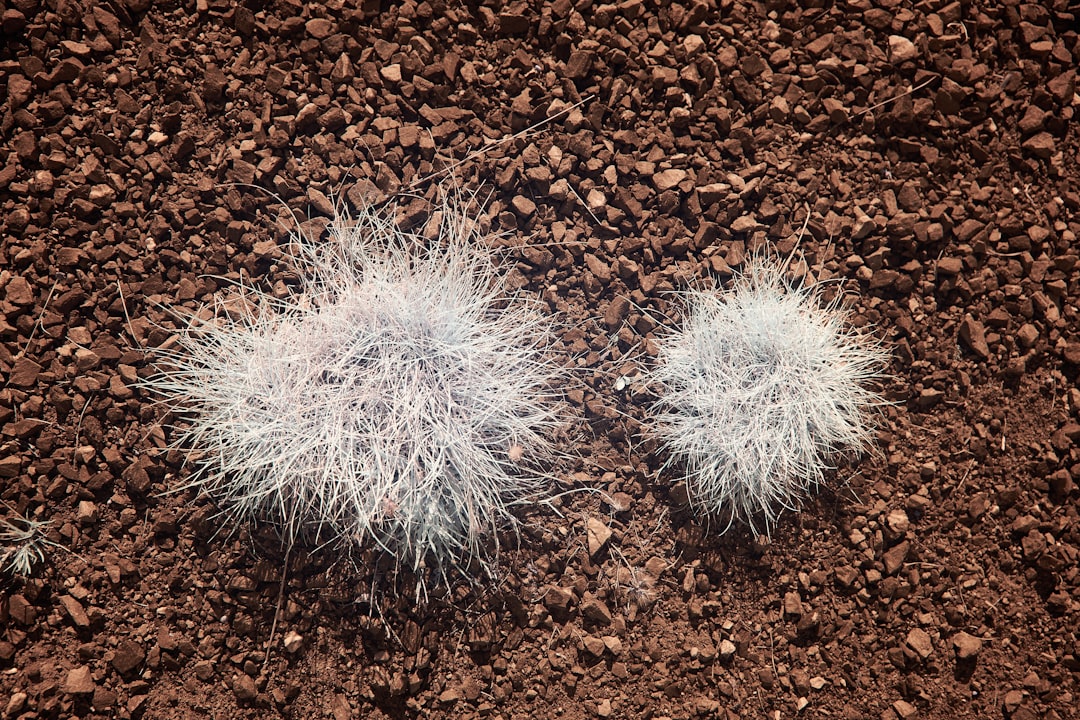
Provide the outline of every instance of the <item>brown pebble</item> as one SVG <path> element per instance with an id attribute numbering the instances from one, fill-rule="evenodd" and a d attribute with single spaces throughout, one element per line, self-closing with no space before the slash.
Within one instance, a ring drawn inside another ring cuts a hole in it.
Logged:
<path id="1" fill-rule="evenodd" d="M 82 605 L 73 597 L 69 595 L 60 596 L 60 601 L 76 626 L 80 628 L 86 628 L 90 626 L 90 621 Z"/>
<path id="2" fill-rule="evenodd" d="M 893 35 L 889 37 L 889 53 L 890 61 L 894 63 L 902 63 L 917 58 L 919 53 L 917 48 L 911 40 L 905 37 L 897 35 Z"/>
<path id="3" fill-rule="evenodd" d="M 783 601 L 784 615 L 797 618 L 803 616 L 803 607 L 799 593 L 793 591 L 785 594 Z"/>
<path id="4" fill-rule="evenodd" d="M 604 323 L 610 330 L 614 330 L 620 327 L 629 313 L 630 305 L 630 301 L 624 295 L 616 295 L 608 305 L 604 314 Z"/>
<path id="5" fill-rule="evenodd" d="M 893 703 L 892 708 L 898 720 L 914 720 L 917 716 L 918 713 L 917 708 L 910 703 L 904 700 L 898 700 Z"/>
<path id="6" fill-rule="evenodd" d="M 981 650 L 982 646 L 982 640 L 965 632 L 960 632 L 953 636 L 952 643 L 956 651 L 956 656 L 958 660 L 967 660 L 976 658 Z"/>
<path id="7" fill-rule="evenodd" d="M 910 549 L 910 542 L 904 541 L 884 553 L 882 558 L 884 567 L 887 575 L 891 575 L 897 572 L 902 566 L 906 559 Z"/>
<path id="8" fill-rule="evenodd" d="M 8 377 L 8 384 L 14 387 L 25 388 L 33 386 L 42 370 L 40 365 L 27 357 L 23 357 L 15 362 Z"/>
<path id="9" fill-rule="evenodd" d="M 596 657 L 600 657 L 605 651 L 606 647 L 602 639 L 591 635 L 583 637 L 583 645 L 586 651 Z"/>
<path id="10" fill-rule="evenodd" d="M 232 687 L 234 694 L 238 700 L 245 701 L 250 701 L 255 699 L 258 695 L 258 689 L 253 678 L 245 673 L 242 673 L 234 678 Z"/>
<path id="11" fill-rule="evenodd" d="M 1022 149 L 1042 159 L 1049 159 L 1053 154 L 1056 148 L 1054 137 L 1049 132 L 1041 132 L 1025 141 L 1021 145 Z"/>
<path id="12" fill-rule="evenodd" d="M 582 617 L 589 623 L 597 625 L 607 625 L 611 623 L 612 617 L 611 612 L 605 604 L 595 597 L 584 601 L 581 608 Z"/>
<path id="13" fill-rule="evenodd" d="M 74 695 L 90 695 L 94 693 L 96 687 L 89 665 L 83 665 L 72 669 L 68 672 L 62 688 L 64 693 Z"/>
<path id="14" fill-rule="evenodd" d="M 653 175 L 652 180 L 658 191 L 662 192 L 677 187 L 687 176 L 686 170 L 678 169 L 668 169 Z"/>
<path id="15" fill-rule="evenodd" d="M 906 644 L 924 660 L 928 658 L 933 652 L 933 643 L 929 634 L 920 628 L 913 628 L 906 637 Z"/>
<path id="16" fill-rule="evenodd" d="M 8 599 L 8 613 L 12 619 L 24 626 L 30 626 L 35 622 L 37 615 L 36 608 L 21 594 L 13 594 Z"/>
<path id="17" fill-rule="evenodd" d="M 112 663 L 113 667 L 122 675 L 126 675 L 141 665 L 144 661 L 146 656 L 141 644 L 129 639 L 120 642 L 113 654 Z"/>
<path id="18" fill-rule="evenodd" d="M 984 360 L 990 357 L 990 351 L 986 339 L 984 326 L 979 322 L 973 318 L 972 314 L 966 314 L 959 328 L 959 334 L 962 341 L 977 355 Z"/>
<path id="19" fill-rule="evenodd" d="M 587 538 L 588 547 L 590 558 L 595 558 L 606 545 L 612 534 L 612 531 L 600 519 L 589 517 L 586 522 Z"/>
<path id="20" fill-rule="evenodd" d="M 306 22 L 306 30 L 311 36 L 317 39 L 325 39 L 334 32 L 334 25 L 330 20 L 323 18 L 314 18 Z"/>
<path id="21" fill-rule="evenodd" d="M 544 598 L 544 603 L 548 610 L 554 615 L 565 615 L 574 597 L 573 593 L 569 588 L 551 587 L 546 592 Z"/>

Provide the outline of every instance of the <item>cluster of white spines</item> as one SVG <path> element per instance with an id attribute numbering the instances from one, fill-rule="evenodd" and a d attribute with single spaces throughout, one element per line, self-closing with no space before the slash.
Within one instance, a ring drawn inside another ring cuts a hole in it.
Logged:
<path id="1" fill-rule="evenodd" d="M 674 459 L 684 461 L 691 504 L 708 516 L 742 520 L 768 534 L 782 510 L 796 510 L 832 467 L 836 453 L 864 448 L 871 434 L 871 410 L 881 402 L 868 385 L 885 366 L 885 355 L 873 340 L 847 325 L 847 314 L 837 301 L 825 303 L 818 288 L 796 284 L 783 277 L 787 265 L 755 258 L 727 291 L 686 291 L 682 326 L 659 341 L 659 359 L 652 375 L 662 392 L 655 408 L 655 429 Z"/>
<path id="2" fill-rule="evenodd" d="M 549 324 L 528 299 L 510 297 L 482 233 L 456 202 L 443 207 L 436 241 L 402 231 L 384 215 L 370 211 L 333 220 L 325 245 L 299 235 L 294 238 L 301 291 L 282 301 L 256 292 L 253 311 L 194 322 L 148 384 L 191 418 L 178 443 L 204 451 L 190 484 L 211 493 L 236 520 L 268 519 L 280 524 L 288 543 L 299 537 L 353 546 L 374 543 L 416 568 L 432 560 L 435 567 L 462 566 L 488 555 L 496 529 L 513 523 L 512 506 L 537 500 L 543 483 L 526 469 L 551 453 L 550 432 L 561 423 L 552 399 L 561 368 L 549 354 Z"/>

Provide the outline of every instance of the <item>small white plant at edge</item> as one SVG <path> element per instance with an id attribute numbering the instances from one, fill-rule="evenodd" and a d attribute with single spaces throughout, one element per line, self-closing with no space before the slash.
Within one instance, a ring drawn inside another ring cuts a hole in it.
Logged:
<path id="1" fill-rule="evenodd" d="M 727 520 L 726 531 L 734 519 L 747 523 L 753 531 L 769 534 L 783 510 L 797 511 L 811 491 L 823 482 L 838 453 L 863 450 L 872 435 L 874 409 L 883 403 L 870 386 L 886 365 L 887 355 L 873 338 L 850 326 L 840 297 L 825 303 L 819 285 L 807 286 L 785 279 L 787 264 L 755 257 L 727 290 L 684 291 L 682 326 L 658 340 L 658 361 L 651 378 L 659 387 L 653 429 L 672 455 L 667 464 L 684 463 L 690 505 L 702 514 Z"/>

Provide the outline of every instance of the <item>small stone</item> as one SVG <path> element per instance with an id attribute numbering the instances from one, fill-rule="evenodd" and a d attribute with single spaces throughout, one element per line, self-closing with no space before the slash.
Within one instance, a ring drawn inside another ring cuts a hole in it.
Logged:
<path id="1" fill-rule="evenodd" d="M 933 645 L 932 640 L 928 633 L 920 628 L 913 628 L 909 633 L 906 639 L 906 644 L 924 660 L 928 658 L 933 652 Z"/>
<path id="2" fill-rule="evenodd" d="M 1075 365 L 1080 365 L 1080 342 L 1073 342 L 1066 345 L 1063 351 L 1063 357 L 1067 363 Z"/>
<path id="3" fill-rule="evenodd" d="M 686 53 L 690 56 L 695 55 L 706 47 L 705 41 L 699 34 L 688 34 L 683 40 L 683 47 Z"/>
<path id="4" fill-rule="evenodd" d="M 92 695 L 95 690 L 95 685 L 89 665 L 84 665 L 71 669 L 68 673 L 62 688 L 64 693 L 72 695 Z"/>
<path id="5" fill-rule="evenodd" d="M 711 183 L 696 188 L 700 205 L 704 208 L 709 206 L 723 199 L 731 189 L 731 186 L 725 183 Z"/>
<path id="6" fill-rule="evenodd" d="M 606 500 L 610 507 L 617 513 L 621 513 L 629 511 L 633 506 L 634 501 L 632 496 L 623 492 L 616 492 L 608 498 Z"/>
<path id="7" fill-rule="evenodd" d="M 912 41 L 902 36 L 896 35 L 889 36 L 889 53 L 890 61 L 894 63 L 901 63 L 912 60 L 918 57 L 918 50 Z"/>
<path id="8" fill-rule="evenodd" d="M 69 595 L 60 596 L 60 601 L 76 626 L 80 628 L 88 628 L 90 625 L 90 621 L 82 605 L 73 597 Z"/>
<path id="9" fill-rule="evenodd" d="M 592 655 L 596 657 L 601 657 L 606 649 L 603 640 L 594 636 L 585 636 L 583 639 L 583 645 L 585 650 Z"/>
<path id="10" fill-rule="evenodd" d="M 593 62 L 593 54 L 591 51 L 578 49 L 571 52 L 565 66 L 565 75 L 572 80 L 585 78 L 590 72 Z"/>
<path id="11" fill-rule="evenodd" d="M 586 204 L 589 209 L 595 213 L 604 208 L 607 204 L 607 197 L 604 192 L 597 188 L 591 188 L 586 195 Z"/>
<path id="12" fill-rule="evenodd" d="M 355 71 L 351 59 L 347 53 L 342 53 L 331 72 L 331 82 L 339 85 L 351 81 L 355 76 Z"/>
<path id="13" fill-rule="evenodd" d="M 203 660 L 195 663 L 193 668 L 197 678 L 203 682 L 207 682 L 211 680 L 213 676 L 214 666 L 212 662 L 208 660 Z"/>
<path id="14" fill-rule="evenodd" d="M 258 690 L 253 678 L 243 673 L 234 678 L 233 687 L 232 687 L 234 694 L 239 701 L 250 701 L 255 699 L 258 694 Z"/>
<path id="15" fill-rule="evenodd" d="M 903 565 L 910 550 L 910 542 L 904 541 L 895 546 L 884 553 L 882 558 L 884 567 L 887 575 L 895 574 Z"/>
<path id="16" fill-rule="evenodd" d="M 141 665 L 145 659 L 145 652 L 140 644 L 129 639 L 126 639 L 120 642 L 113 655 L 112 664 L 115 669 L 122 675 L 126 675 Z"/>
<path id="17" fill-rule="evenodd" d="M 306 30 L 313 38 L 321 40 L 327 38 L 333 33 L 334 27 L 333 23 L 329 20 L 325 18 L 314 18 L 306 22 Z"/>
<path id="18" fill-rule="evenodd" d="M 1049 159 L 1053 154 L 1055 150 L 1055 142 L 1053 136 L 1046 132 L 1040 132 L 1022 143 L 1022 149 L 1042 159 Z"/>
<path id="19" fill-rule="evenodd" d="M 940 274 L 947 275 L 958 275 L 963 269 L 963 262 L 961 258 L 955 257 L 943 257 L 937 264 L 937 269 Z"/>
<path id="20" fill-rule="evenodd" d="M 687 177 L 686 171 L 679 169 L 669 169 L 660 172 L 653 175 L 652 180 L 658 191 L 663 192 L 676 187 Z"/>
<path id="21" fill-rule="evenodd" d="M 859 576 L 858 570 L 850 566 L 840 566 L 834 571 L 837 584 L 844 589 L 849 589 L 853 587 Z"/>
<path id="22" fill-rule="evenodd" d="M 934 407 L 941 401 L 945 394 L 944 392 L 933 388 L 924 388 L 920 393 L 917 399 L 917 404 L 920 409 L 928 409 Z"/>
<path id="23" fill-rule="evenodd" d="M 1006 692 L 1003 701 L 1004 710 L 1010 715 L 1016 711 L 1020 707 L 1024 700 L 1024 696 L 1022 691 L 1014 689 Z"/>
<path id="24" fill-rule="evenodd" d="M 99 687 L 95 689 L 91 703 L 92 707 L 96 710 L 105 710 L 112 707 L 116 704 L 118 697 L 116 693 L 105 688 Z"/>
<path id="25" fill-rule="evenodd" d="M 791 111 L 790 105 L 786 99 L 782 96 L 776 96 L 770 103 L 769 111 L 770 115 L 774 121 L 779 123 L 786 122 L 790 115 Z"/>
<path id="26" fill-rule="evenodd" d="M 861 214 L 856 217 L 855 224 L 852 231 L 854 239 L 859 240 L 864 239 L 877 230 L 877 226 L 873 219 L 867 215 Z"/>
<path id="27" fill-rule="evenodd" d="M 628 298 L 622 295 L 616 295 L 609 304 L 604 314 L 604 321 L 606 326 L 611 330 L 615 330 L 621 327 L 629 312 L 630 308 L 630 302 Z"/>
<path id="28" fill-rule="evenodd" d="M 34 301 L 34 292 L 28 281 L 23 276 L 17 276 L 11 279 L 4 290 L 6 301 L 15 305 L 20 306 L 31 305 Z"/>
<path id="29" fill-rule="evenodd" d="M 591 253 L 586 253 L 584 257 L 585 263 L 589 270 L 596 278 L 601 283 L 605 285 L 609 283 L 611 279 L 611 269 L 610 265 Z"/>
<path id="30" fill-rule="evenodd" d="M 20 32 L 26 25 L 26 16 L 18 10 L 13 8 L 9 8 L 4 10 L 0 19 L 0 28 L 8 35 L 13 36 Z"/>
<path id="31" fill-rule="evenodd" d="M 204 100 L 211 103 L 219 102 L 224 99 L 225 93 L 228 86 L 228 79 L 222 70 L 215 65 L 211 64 L 204 69 L 202 95 Z"/>
<path id="32" fill-rule="evenodd" d="M 908 529 L 910 524 L 908 516 L 905 510 L 901 508 L 896 508 L 889 513 L 886 519 L 886 523 L 891 531 L 899 535 L 904 534 Z"/>
<path id="33" fill-rule="evenodd" d="M 981 323 L 974 319 L 971 314 L 966 314 L 960 325 L 959 332 L 960 337 L 971 350 L 982 359 L 986 359 L 990 357 L 990 352 L 985 335 L 985 328 Z"/>
<path id="34" fill-rule="evenodd" d="M 596 712 L 599 717 L 606 718 L 610 716 L 612 712 L 612 707 L 610 699 L 605 698 L 598 703 Z"/>
<path id="35" fill-rule="evenodd" d="M 952 643 L 956 652 L 956 656 L 958 660 L 970 660 L 976 658 L 980 652 L 982 647 L 982 640 L 965 632 L 960 632 L 952 637 Z"/>
<path id="36" fill-rule="evenodd" d="M 829 116 L 829 120 L 833 123 L 845 123 L 849 118 L 849 114 L 847 109 L 842 102 L 834 98 L 826 98 L 822 100 L 822 105 Z"/>
<path id="37" fill-rule="evenodd" d="M 734 220 L 731 225 L 731 231 L 738 233 L 744 233 L 753 231 L 759 227 L 758 221 L 751 215 L 742 215 Z"/>
<path id="38" fill-rule="evenodd" d="M 400 65 L 395 63 L 396 64 L 387 65 L 380 69 L 380 75 L 388 82 L 395 84 L 401 83 L 402 77 L 401 69 Z"/>
<path id="39" fill-rule="evenodd" d="M 79 521 L 79 525 L 93 525 L 97 520 L 97 506 L 93 501 L 87 500 L 79 500 L 79 509 L 74 517 Z"/>
<path id="40" fill-rule="evenodd" d="M 9 108 L 12 110 L 16 109 L 26 102 L 31 96 L 33 92 L 33 85 L 29 79 L 23 75 L 19 74 L 14 74 L 9 77 L 8 86 L 8 90 Z"/>
<path id="41" fill-rule="evenodd" d="M 1071 101 L 1075 94 L 1076 86 L 1076 70 L 1069 70 L 1051 79 L 1047 84 L 1047 88 L 1050 92 L 1059 102 L 1066 103 Z"/>
<path id="42" fill-rule="evenodd" d="M 727 639 L 725 639 L 720 642 L 719 649 L 719 655 L 722 660 L 728 660 L 736 653 L 737 649 L 734 643 Z"/>
<path id="43" fill-rule="evenodd" d="M 612 535 L 612 531 L 602 522 L 598 519 L 590 517 L 586 520 L 587 534 L 587 541 L 590 558 L 595 558 L 605 546 Z"/>
<path id="44" fill-rule="evenodd" d="M 103 184 L 98 184 L 91 187 L 89 194 L 89 199 L 91 203 L 98 207 L 103 208 L 113 205 L 117 198 L 117 193 L 111 186 Z"/>
<path id="45" fill-rule="evenodd" d="M 271 239 L 255 241 L 252 247 L 252 251 L 256 258 L 263 259 L 273 257 L 277 255 L 279 250 L 277 243 Z"/>
<path id="46" fill-rule="evenodd" d="M 26 705 L 29 696 L 23 692 L 17 692 L 12 694 L 4 710 L 3 718 L 14 718 L 20 714 Z"/>
<path id="47" fill-rule="evenodd" d="M 1034 346 L 1039 336 L 1039 331 L 1032 323 L 1025 323 L 1016 331 L 1016 339 L 1022 348 L 1028 349 Z"/>
<path id="48" fill-rule="evenodd" d="M 303 648 L 304 638 L 294 630 L 290 630 L 285 636 L 283 640 L 283 644 L 286 652 L 290 654 L 295 654 Z"/>
<path id="49" fill-rule="evenodd" d="M 8 613 L 10 617 L 21 625 L 25 626 L 29 626 L 33 624 L 37 617 L 37 612 L 35 607 L 21 594 L 13 594 L 8 599 Z"/>
<path id="50" fill-rule="evenodd" d="M 572 590 L 567 588 L 555 587 L 550 587 L 545 594 L 544 599 L 544 603 L 548 610 L 553 614 L 565 614 L 568 610 L 574 596 Z"/>
<path id="51" fill-rule="evenodd" d="M 510 35 L 519 35 L 527 33 L 531 26 L 531 22 L 530 18 L 524 15 L 516 13 L 504 12 L 499 15 L 499 26 L 501 34 Z"/>
<path id="52" fill-rule="evenodd" d="M 521 195 L 516 195 L 511 201 L 511 205 L 519 216 L 523 218 L 528 218 L 535 214 L 537 210 L 536 204 L 530 199 Z"/>
<path id="53" fill-rule="evenodd" d="M 0 478 L 12 478 L 17 477 L 22 467 L 22 460 L 20 456 L 16 455 L 11 455 L 4 458 L 0 459 Z"/>
<path id="54" fill-rule="evenodd" d="M 29 358 L 25 357 L 16 360 L 8 376 L 8 384 L 15 387 L 24 388 L 33 386 L 42 370 L 41 366 Z"/>
<path id="55" fill-rule="evenodd" d="M 655 581 L 660 579 L 669 567 L 669 563 L 663 559 L 653 555 L 645 564 L 645 573 Z"/>
<path id="56" fill-rule="evenodd" d="M 1026 135 L 1034 133 L 1042 129 L 1045 123 L 1046 116 L 1049 115 L 1035 104 L 1030 104 L 1027 108 L 1025 113 L 1019 121 L 1018 126 L 1022 133 Z"/>
<path id="57" fill-rule="evenodd" d="M 803 609 L 799 593 L 793 591 L 785 594 L 783 602 L 784 615 L 797 618 L 803 616 Z"/>
<path id="58" fill-rule="evenodd" d="M 597 625 L 607 625 L 611 623 L 612 617 L 611 612 L 604 603 L 597 599 L 593 598 L 588 600 L 582 604 L 581 611 L 582 617 L 588 622 Z"/>
<path id="59" fill-rule="evenodd" d="M 912 704 L 902 700 L 898 700 L 893 703 L 892 708 L 899 720 L 913 720 L 917 715 L 917 710 Z"/>

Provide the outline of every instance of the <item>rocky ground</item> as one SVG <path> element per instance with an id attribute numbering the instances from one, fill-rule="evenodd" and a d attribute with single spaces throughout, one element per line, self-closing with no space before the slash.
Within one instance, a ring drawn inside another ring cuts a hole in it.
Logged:
<path id="1" fill-rule="evenodd" d="M 3 718 L 524 718 L 1071 718 L 1080 700 L 1080 524 L 1074 480 L 1080 472 L 1080 269 L 1075 4 L 1050 2 L 749 2 L 745 0 L 489 3 L 257 0 L 238 6 L 223 0 L 0 0 L 0 371 L 2 514 L 47 521 L 45 558 L 27 579 L 7 575 L 0 586 L 0 710 Z M 563 518 L 534 513 L 518 549 L 503 554 L 500 585 L 419 605 L 392 596 L 373 614 L 365 574 L 321 554 L 294 555 L 282 584 L 283 555 L 267 530 L 215 536 L 213 502 L 174 490 L 187 474 L 156 401 L 132 385 L 149 371 L 146 350 L 170 340 L 173 307 L 196 309 L 243 276 L 274 289 L 291 278 L 281 259 L 280 201 L 318 224 L 335 202 L 397 202 L 404 223 L 423 218 L 435 173 L 457 161 L 456 181 L 490 195 L 485 214 L 510 246 L 513 284 L 539 296 L 567 322 L 562 344 L 581 371 L 567 398 L 583 419 L 556 474 L 567 488 L 603 488 L 612 502 L 583 491 L 563 499 Z M 856 321 L 880 338 L 893 354 L 877 454 L 847 467 L 800 515 L 786 515 L 768 543 L 739 530 L 718 538 L 682 510 L 662 453 L 640 431 L 650 392 L 633 378 L 655 355 L 654 332 L 678 310 L 670 291 L 730 272 L 763 245 L 801 255 L 796 270 L 845 289 Z"/>

